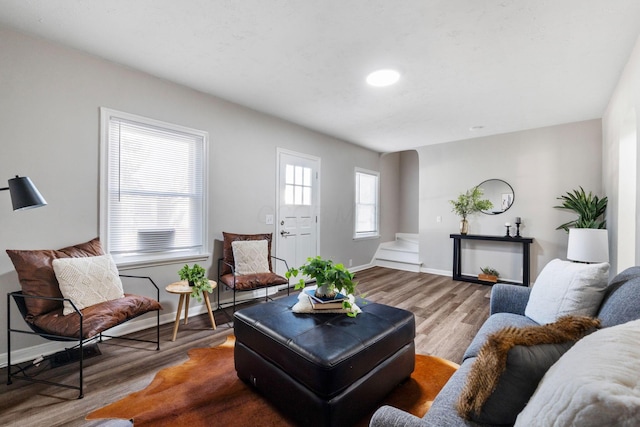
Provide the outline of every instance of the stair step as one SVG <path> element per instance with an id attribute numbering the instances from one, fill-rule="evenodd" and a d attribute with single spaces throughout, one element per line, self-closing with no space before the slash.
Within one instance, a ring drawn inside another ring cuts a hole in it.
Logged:
<path id="1" fill-rule="evenodd" d="M 421 267 L 421 263 L 419 264 L 414 264 L 398 262 L 384 260 L 380 259 L 375 259 L 375 265 L 377 266 L 412 272 L 420 272 Z"/>
<path id="2" fill-rule="evenodd" d="M 419 242 L 417 234 L 407 233 L 396 233 L 396 240 L 380 244 L 374 258 L 373 264 L 379 266 L 414 272 L 419 272 L 422 264 L 419 259 Z"/>
<path id="3" fill-rule="evenodd" d="M 412 252 L 418 253 L 418 244 L 406 241 L 398 240 L 396 241 L 386 242 L 379 244 L 379 249 L 389 250 L 390 251 Z"/>
<path id="4" fill-rule="evenodd" d="M 419 256 L 417 252 L 413 252 L 392 250 L 388 250 L 385 248 L 380 248 L 376 254 L 376 259 L 382 259 L 390 261 L 395 261 L 409 263 L 419 263 Z"/>

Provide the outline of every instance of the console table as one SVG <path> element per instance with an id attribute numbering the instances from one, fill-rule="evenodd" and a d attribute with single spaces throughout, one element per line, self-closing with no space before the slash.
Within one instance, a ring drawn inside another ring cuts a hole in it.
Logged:
<path id="1" fill-rule="evenodd" d="M 463 275 L 461 271 L 461 240 L 468 240 L 490 241 L 499 243 L 522 244 L 523 266 L 523 279 L 521 283 L 502 280 L 499 282 L 516 284 L 526 286 L 530 286 L 530 246 L 533 242 L 534 238 L 496 236 L 478 235 L 471 235 L 451 234 L 450 236 L 453 240 L 453 272 L 452 276 L 453 280 L 463 281 L 482 284 L 489 284 L 488 282 L 480 280 L 475 276 Z"/>

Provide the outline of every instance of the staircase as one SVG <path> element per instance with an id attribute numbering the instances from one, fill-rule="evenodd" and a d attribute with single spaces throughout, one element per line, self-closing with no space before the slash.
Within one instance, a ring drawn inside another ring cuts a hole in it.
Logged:
<path id="1" fill-rule="evenodd" d="M 381 243 L 379 246 L 372 262 L 373 265 L 402 270 L 415 272 L 419 272 L 422 263 L 419 260 L 419 245 L 418 234 L 402 233 L 396 233 L 396 240 L 394 241 Z"/>

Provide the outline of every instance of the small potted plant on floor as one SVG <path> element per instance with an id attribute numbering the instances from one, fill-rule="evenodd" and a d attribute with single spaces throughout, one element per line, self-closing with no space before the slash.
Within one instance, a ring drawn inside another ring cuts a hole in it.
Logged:
<path id="1" fill-rule="evenodd" d="M 197 264 L 194 264 L 193 267 L 189 267 L 187 263 L 177 272 L 181 280 L 187 281 L 189 286 L 192 287 L 191 297 L 197 298 L 198 302 L 202 301 L 201 293 L 205 291 L 211 293 L 213 289 L 209 282 L 208 278 L 206 276 L 206 270 Z"/>
<path id="2" fill-rule="evenodd" d="M 355 294 L 357 282 L 353 281 L 354 275 L 345 268 L 343 264 L 335 264 L 330 260 L 326 260 L 318 256 L 308 258 L 306 263 L 298 268 L 291 268 L 284 274 L 288 279 L 292 277 L 297 277 L 299 273 L 312 279 L 315 279 L 317 286 L 315 293 L 315 297 L 324 299 L 333 298 L 341 291 L 346 297 L 343 301 L 343 306 L 350 317 L 355 317 L 356 313 L 350 311 L 355 300 Z M 302 289 L 306 286 L 305 279 L 301 278 L 299 282 L 295 284 L 295 290 Z"/>
<path id="3" fill-rule="evenodd" d="M 497 283 L 498 279 L 500 275 L 498 271 L 493 268 L 489 267 L 485 267 L 481 268 L 482 273 L 478 275 L 479 280 L 495 283 Z"/>

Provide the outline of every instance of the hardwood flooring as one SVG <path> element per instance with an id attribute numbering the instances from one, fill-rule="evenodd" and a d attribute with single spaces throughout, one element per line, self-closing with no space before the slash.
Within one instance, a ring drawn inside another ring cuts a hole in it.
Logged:
<path id="1" fill-rule="evenodd" d="M 220 345 L 233 331 L 226 316 L 221 312 L 215 312 L 215 318 L 219 329 L 212 331 L 208 316 L 204 314 L 190 319 L 188 325 L 181 324 L 176 341 L 170 342 L 173 323 L 161 325 L 161 351 L 156 351 L 153 345 L 112 339 L 99 345 L 102 355 L 85 360 L 85 384 L 84 399 L 76 399 L 78 391 L 14 380 L 12 385 L 6 385 L 6 368 L 0 371 L 0 426 L 129 426 L 129 422 L 121 420 L 85 421 L 86 414 L 147 386 L 159 369 L 183 363 L 188 359 L 187 351 L 192 348 Z M 454 281 L 447 277 L 423 273 L 413 273 L 377 267 L 357 272 L 358 288 L 368 300 L 409 310 L 416 315 L 416 353 L 433 355 L 459 362 L 466 348 L 481 325 L 488 316 L 490 287 L 476 284 Z M 77 381 L 74 364 L 43 372 L 38 377 Z M 146 330 L 131 335 L 140 338 L 152 337 L 156 331 Z"/>

